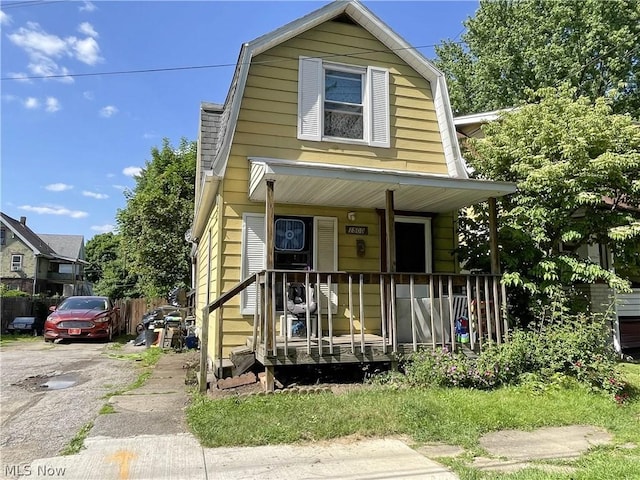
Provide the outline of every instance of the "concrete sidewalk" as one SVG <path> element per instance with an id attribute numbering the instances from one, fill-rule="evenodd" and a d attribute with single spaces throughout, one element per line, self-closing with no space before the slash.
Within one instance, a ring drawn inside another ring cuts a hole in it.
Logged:
<path id="1" fill-rule="evenodd" d="M 29 477 L 38 479 L 63 478 L 67 480 L 94 480 L 231 479 L 251 479 L 270 480 L 315 478 L 334 479 L 375 479 L 398 478 L 445 480 L 459 478 L 444 467 L 420 454 L 402 442 L 394 439 L 342 440 L 303 445 L 285 445 L 233 448 L 203 448 L 187 428 L 184 411 L 189 399 L 185 382 L 187 371 L 184 366 L 193 356 L 170 353 L 162 356 L 149 378 L 141 388 L 110 398 L 115 413 L 98 415 L 85 443 L 85 448 L 75 455 L 40 459 L 32 462 L 29 468 Z"/>
<path id="2" fill-rule="evenodd" d="M 187 428 L 184 411 L 189 399 L 185 379 L 187 371 L 183 368 L 188 357 L 182 354 L 162 355 L 149 380 L 141 388 L 111 398 L 115 413 L 98 416 L 82 451 L 75 455 L 40 459 L 29 465 L 29 478 L 77 480 L 252 479 L 268 480 L 293 479 L 361 479 L 365 480 L 396 479 L 458 479 L 456 475 L 440 464 L 430 459 L 464 454 L 462 448 L 443 445 L 427 445 L 415 450 L 398 439 L 341 439 L 310 444 L 228 448 L 203 448 Z M 558 466 L 539 464 L 547 460 L 576 458 L 593 446 L 611 442 L 611 436 L 602 429 L 586 426 L 572 426 L 527 432 L 507 431 L 488 434 L 479 442 L 489 455 L 475 458 L 468 465 L 479 470 L 510 471 L 528 467 L 540 468 L 550 473 L 570 473 L 571 466 L 558 472 Z"/>

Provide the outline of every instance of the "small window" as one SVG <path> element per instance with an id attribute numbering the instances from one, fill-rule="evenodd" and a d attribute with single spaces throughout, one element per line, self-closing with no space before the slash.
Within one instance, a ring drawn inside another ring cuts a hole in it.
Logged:
<path id="1" fill-rule="evenodd" d="M 11 271 L 22 271 L 23 267 L 23 255 L 12 255 L 11 260 Z"/>
<path id="2" fill-rule="evenodd" d="M 325 62 L 321 58 L 299 57 L 298 84 L 298 138 L 302 140 L 366 144 L 376 147 L 390 148 L 390 114 L 389 71 L 385 68 L 373 66 L 366 67 Z"/>
<path id="3" fill-rule="evenodd" d="M 0 231 L 0 245 L 5 245 L 6 243 L 6 232 L 4 228 L 1 228 Z"/>
<path id="4" fill-rule="evenodd" d="M 324 119 L 324 136 L 354 139 L 364 139 L 364 125 L 363 80 L 364 72 L 360 73 L 344 71 L 327 68 L 325 72 Z"/>

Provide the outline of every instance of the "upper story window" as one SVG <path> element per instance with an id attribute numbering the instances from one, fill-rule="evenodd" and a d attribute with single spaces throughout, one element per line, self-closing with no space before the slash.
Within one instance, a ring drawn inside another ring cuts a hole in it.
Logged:
<path id="1" fill-rule="evenodd" d="M 299 65 L 298 102 L 298 138 L 306 140 L 321 141 L 335 141 L 349 143 L 366 144 L 377 147 L 390 147 L 389 106 L 389 70 L 373 66 L 361 67 L 325 62 L 317 58 L 300 57 Z"/>
<path id="2" fill-rule="evenodd" d="M 0 245 L 5 245 L 6 243 L 6 231 L 4 228 L 0 228 Z"/>
<path id="3" fill-rule="evenodd" d="M 11 256 L 11 271 L 22 271 L 23 269 L 23 255 L 21 255 L 15 254 Z"/>
<path id="4" fill-rule="evenodd" d="M 364 140 L 364 72 L 349 71 L 332 68 L 324 68 L 324 136 Z"/>

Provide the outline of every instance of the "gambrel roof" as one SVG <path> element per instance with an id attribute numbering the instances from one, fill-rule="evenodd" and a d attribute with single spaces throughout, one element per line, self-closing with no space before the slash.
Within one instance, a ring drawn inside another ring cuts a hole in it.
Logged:
<path id="1" fill-rule="evenodd" d="M 211 173 L 215 178 L 224 176 L 238 116 L 243 93 L 251 61 L 253 57 L 270 49 L 319 25 L 342 15 L 346 15 L 353 21 L 365 29 L 421 75 L 430 83 L 448 171 L 450 177 L 459 178 L 469 178 L 458 146 L 444 74 L 374 14 L 357 0 L 350 1 L 336 1 L 254 40 L 242 46 L 236 68 L 220 120 L 220 126 L 216 137 L 218 147 L 211 168 Z"/>
<path id="2" fill-rule="evenodd" d="M 378 208 L 380 199 L 371 199 L 383 188 L 394 190 L 398 193 L 396 208 L 409 210 L 418 205 L 425 211 L 453 210 L 495 196 L 501 196 L 515 191 L 515 186 L 507 183 L 469 180 L 466 166 L 459 147 L 444 74 L 374 14 L 357 0 L 335 1 L 311 13 L 285 25 L 242 46 L 229 91 L 223 107 L 213 104 L 202 104 L 200 113 L 201 121 L 199 136 L 199 166 L 194 220 L 191 232 L 195 239 L 201 235 L 220 183 L 225 174 L 251 62 L 254 57 L 328 21 L 345 18 L 364 29 L 429 82 L 447 170 L 447 175 L 410 174 L 404 171 L 349 168 L 342 168 L 336 173 L 332 167 L 301 162 L 293 163 L 279 159 L 251 158 L 250 200 L 261 201 L 263 193 L 259 183 L 264 179 L 279 177 L 278 202 L 303 204 L 309 202 L 313 192 L 327 191 L 325 186 L 331 181 L 333 194 L 325 205 L 343 205 L 347 199 L 362 198 L 361 207 Z M 448 199 L 447 205 L 436 205 L 431 202 L 416 203 L 416 199 L 433 198 Z M 294 195 L 299 188 L 301 175 L 306 179 L 304 195 Z M 290 177 L 292 186 L 282 187 Z M 335 181 L 336 174 L 344 181 L 340 183 Z"/>

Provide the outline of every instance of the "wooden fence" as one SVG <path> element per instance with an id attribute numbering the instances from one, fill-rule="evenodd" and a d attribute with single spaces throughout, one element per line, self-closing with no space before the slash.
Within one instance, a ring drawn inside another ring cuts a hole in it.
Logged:
<path id="1" fill-rule="evenodd" d="M 48 310 L 49 306 L 59 304 L 63 299 L 63 297 L 42 297 L 38 296 L 34 297 L 5 297 L 0 299 L 1 307 L 1 331 L 6 332 L 9 324 L 16 316 L 35 316 L 44 322 L 49 312 Z M 158 306 L 168 304 L 165 298 L 155 298 L 151 299 L 141 298 L 136 299 L 125 299 L 115 300 L 114 303 L 119 308 L 124 319 L 125 328 L 125 332 L 129 334 L 135 334 L 136 325 L 140 322 L 144 314 L 150 310 Z"/>
<path id="2" fill-rule="evenodd" d="M 9 324 L 15 317 L 22 316 L 34 316 L 43 322 L 47 315 L 49 306 L 58 304 L 63 299 L 60 297 L 43 297 L 37 296 L 35 297 L 29 296 L 27 297 L 4 297 L 0 299 L 1 307 L 1 331 L 6 332 Z"/>
<path id="3" fill-rule="evenodd" d="M 136 334 L 136 326 L 141 321 L 144 314 L 156 307 L 167 304 L 167 300 L 163 298 L 154 298 L 150 299 L 144 298 L 138 298 L 134 299 L 121 299 L 115 301 L 115 305 L 120 308 L 120 314 L 124 317 L 125 332 L 129 334 Z"/>

